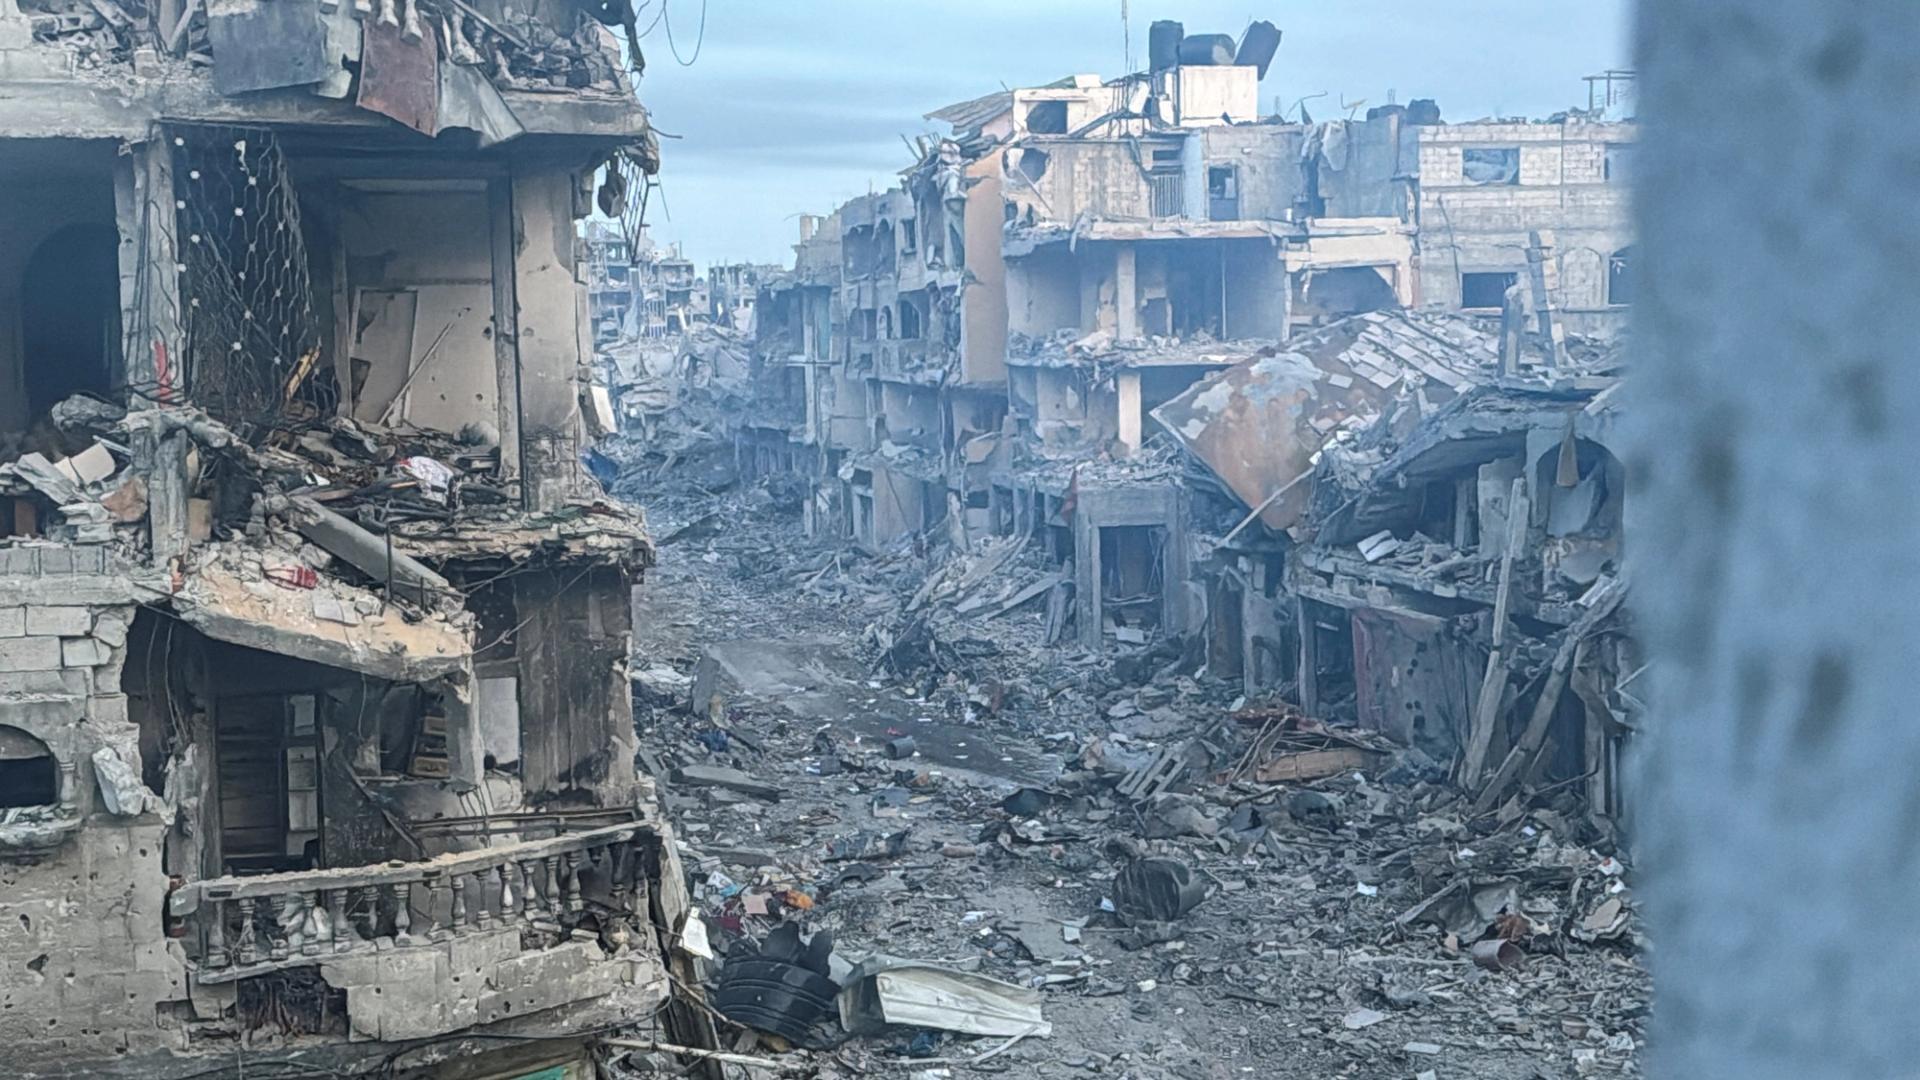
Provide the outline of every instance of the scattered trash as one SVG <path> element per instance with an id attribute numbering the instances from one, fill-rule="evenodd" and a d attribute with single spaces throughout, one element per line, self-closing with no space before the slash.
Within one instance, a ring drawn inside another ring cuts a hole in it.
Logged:
<path id="1" fill-rule="evenodd" d="M 1476 965 L 1486 970 L 1497 972 L 1511 970 L 1524 966 L 1526 959 L 1524 952 L 1511 941 L 1494 939 L 1474 943 L 1470 950 L 1470 956 Z"/>
<path id="2" fill-rule="evenodd" d="M 824 857 L 829 861 L 839 861 L 897 857 L 905 851 L 909 832 L 903 830 L 890 834 L 868 831 L 864 831 L 836 839 L 829 846 Z"/>
<path id="3" fill-rule="evenodd" d="M 1129 922 L 1167 923 L 1180 919 L 1203 901 L 1206 894 L 1205 883 L 1194 875 L 1187 865 L 1177 860 L 1164 858 L 1132 859 L 1114 879 L 1113 905 L 1116 913 Z"/>
<path id="4" fill-rule="evenodd" d="M 1017 817 L 1031 818 L 1040 814 L 1055 802 L 1056 796 L 1042 788 L 1030 787 L 1023 787 L 1000 802 L 1000 806 L 1010 814 Z"/>
<path id="5" fill-rule="evenodd" d="M 679 937 L 682 948 L 691 955 L 710 960 L 715 958 L 709 942 L 707 929 L 697 913 L 689 913 L 681 929 Z"/>
<path id="6" fill-rule="evenodd" d="M 755 956 L 727 958 L 714 997 L 714 1007 L 726 1018 L 756 1030 L 770 1032 L 802 1046 L 813 1043 L 812 1028 L 828 1015 L 841 988 L 829 975 L 833 936 L 823 931 L 803 943 L 797 926 L 789 922 L 773 930 Z"/>

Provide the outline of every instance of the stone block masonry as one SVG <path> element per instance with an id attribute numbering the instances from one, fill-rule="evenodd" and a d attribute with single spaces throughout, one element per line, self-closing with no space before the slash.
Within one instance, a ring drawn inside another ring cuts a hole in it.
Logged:
<path id="1" fill-rule="evenodd" d="M 84 637 L 90 633 L 93 625 L 93 616 L 88 608 L 75 606 L 32 606 L 24 609 L 25 632 L 29 635 L 45 635 L 63 637 Z"/>
<path id="2" fill-rule="evenodd" d="M 0 671 L 17 672 L 58 670 L 62 665 L 61 639 L 53 636 L 25 636 L 9 638 L 0 638 Z"/>

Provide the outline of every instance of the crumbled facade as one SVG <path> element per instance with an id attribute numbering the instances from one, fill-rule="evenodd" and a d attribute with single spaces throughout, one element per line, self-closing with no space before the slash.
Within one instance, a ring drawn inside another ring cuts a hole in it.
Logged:
<path id="1" fill-rule="evenodd" d="M 599 493 L 580 456 L 608 423 L 595 383 L 575 222 L 622 180 L 657 169 L 655 143 L 603 11 L 560 1 L 522 10 L 485 3 L 132 5 L 0 1 L 0 171 L 13 198 L 0 218 L 0 649 L 0 1027 L 12 1075 L 206 1076 L 291 1062 L 345 1076 L 385 1065 L 407 1075 L 486 1051 L 466 1075 L 587 1075 L 586 1035 L 655 1012 L 669 999 L 668 954 L 659 931 L 684 903 L 672 840 L 634 769 L 628 663 L 631 591 L 653 558 L 643 522 Z"/>

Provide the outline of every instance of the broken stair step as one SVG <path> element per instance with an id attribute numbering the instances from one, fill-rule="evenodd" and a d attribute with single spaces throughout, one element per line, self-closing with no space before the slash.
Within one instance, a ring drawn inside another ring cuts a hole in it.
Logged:
<path id="1" fill-rule="evenodd" d="M 674 780 L 684 785 L 694 787 L 711 787 L 734 791 L 775 802 L 782 797 L 783 788 L 757 780 L 742 771 L 726 767 L 705 765 L 687 765 L 677 769 Z"/>

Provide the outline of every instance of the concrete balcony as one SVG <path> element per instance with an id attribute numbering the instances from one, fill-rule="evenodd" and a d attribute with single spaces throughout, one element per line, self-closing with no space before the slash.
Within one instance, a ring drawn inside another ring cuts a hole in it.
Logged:
<path id="1" fill-rule="evenodd" d="M 185 921 L 190 977 L 202 993 L 221 991 L 258 975 L 312 967 L 327 984 L 346 993 L 351 1038 L 389 1041 L 433 1036 L 600 999 L 615 999 L 613 1013 L 623 1014 L 666 996 L 665 972 L 651 928 L 647 845 L 657 838 L 645 823 L 630 823 L 418 861 L 201 880 L 176 887 L 169 899 L 169 913 Z"/>

